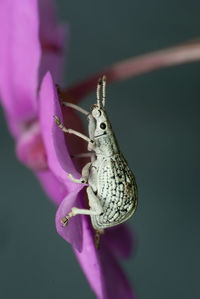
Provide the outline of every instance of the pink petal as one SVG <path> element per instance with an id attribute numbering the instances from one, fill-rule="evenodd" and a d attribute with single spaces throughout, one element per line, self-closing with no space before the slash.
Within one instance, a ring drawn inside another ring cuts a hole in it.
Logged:
<path id="1" fill-rule="evenodd" d="M 102 244 L 101 249 L 97 250 L 94 245 L 94 232 L 92 232 L 91 226 L 89 220 L 87 216 L 81 216 L 83 220 L 82 219 L 83 231 L 83 247 L 81 252 L 75 251 L 75 252 L 83 271 L 87 278 L 91 287 L 99 299 L 119 299 L 123 298 L 130 299 L 134 298 L 131 288 L 127 279 L 117 261 L 111 252 Z"/>
<path id="2" fill-rule="evenodd" d="M 89 223 L 89 216 L 79 216 L 82 218 L 83 236 L 83 245 L 81 253 L 76 250 L 75 249 L 75 253 L 78 259 L 83 271 L 85 274 L 89 282 L 90 286 L 95 293 L 99 299 L 103 299 L 103 282 L 101 278 L 102 275 L 101 270 L 101 266 L 98 255 L 97 251 L 94 245 L 94 231 L 92 235 L 92 229 L 90 224 Z"/>
<path id="3" fill-rule="evenodd" d="M 103 249 L 105 250 L 100 250 L 99 257 L 100 255 L 101 269 L 102 273 L 101 278 L 103 282 L 103 299 L 119 299 L 123 298 L 130 299 L 134 299 L 135 295 L 133 294 L 131 286 L 125 274 L 114 256 L 111 251 L 107 250 Z"/>
<path id="4" fill-rule="evenodd" d="M 36 107 L 37 109 L 36 97 L 38 85 L 38 70 L 40 58 L 40 47 L 38 31 L 38 14 L 37 1 L 17 0 L 2 0 L 0 3 L 0 37 L 1 41 L 0 54 L 0 91 L 2 99 L 2 103 L 6 112 L 9 117 L 8 120 L 13 122 L 12 126 L 13 134 L 17 135 L 20 130 L 19 123 L 32 120 L 36 115 Z"/>
<path id="5" fill-rule="evenodd" d="M 39 1 L 40 25 L 40 39 L 42 50 L 42 56 L 40 68 L 40 78 L 44 78 L 43 77 L 47 71 L 50 71 L 54 82 L 60 82 L 62 78 L 61 77 L 63 68 L 64 58 L 64 53 L 66 56 L 66 43 L 65 41 L 68 35 L 68 29 L 66 25 L 58 25 L 55 14 L 56 8 L 53 4 L 53 1 L 45 0 Z"/>
<path id="6" fill-rule="evenodd" d="M 36 172 L 36 175 L 38 178 L 46 193 L 56 205 L 59 205 L 67 193 L 65 185 L 63 183 L 59 182 L 55 175 L 48 169 L 46 170 L 42 170 L 38 172 Z"/>
<path id="7" fill-rule="evenodd" d="M 64 217 L 69 212 L 75 201 L 79 192 L 84 186 L 83 184 L 77 184 L 72 182 L 67 176 L 68 173 L 72 174 L 75 177 L 79 178 L 80 174 L 75 169 L 67 149 L 65 141 L 64 134 L 60 129 L 55 123 L 53 115 L 57 115 L 62 121 L 62 116 L 59 102 L 56 90 L 53 83 L 50 73 L 47 73 L 43 80 L 41 87 L 39 100 L 40 102 L 39 106 L 41 130 L 44 143 L 46 150 L 48 165 L 50 169 L 62 184 L 63 183 L 66 189 L 66 198 L 62 201 L 57 213 L 56 222 L 58 232 L 68 241 L 73 244 L 73 246 L 79 250 L 81 249 L 82 244 L 81 233 L 80 235 L 81 228 L 80 217 L 74 217 L 67 227 L 63 230 L 60 220 L 61 216 Z"/>
<path id="8" fill-rule="evenodd" d="M 127 225 L 126 224 L 122 224 L 117 226 L 110 229 L 105 230 L 105 233 L 101 236 L 101 240 L 102 246 L 106 246 L 114 254 L 119 256 L 120 257 L 126 258 L 130 257 L 130 256 L 133 251 L 133 245 L 136 246 L 136 242 L 134 239 L 134 244 L 131 232 L 131 231 Z"/>
<path id="9" fill-rule="evenodd" d="M 35 123 L 31 124 L 29 128 L 23 133 L 21 135 L 17 140 L 16 149 L 16 153 L 19 160 L 24 164 L 34 171 L 44 170 L 48 168 L 46 154 L 41 134 L 39 124 L 38 122 L 33 122 Z"/>
<path id="10" fill-rule="evenodd" d="M 75 103 L 95 90 L 98 78 L 103 75 L 107 75 L 107 82 L 115 82 L 123 80 L 159 69 L 182 64 L 187 63 L 198 61 L 200 60 L 200 43 L 198 40 L 196 43 L 192 42 L 188 43 L 178 46 L 146 54 L 131 58 L 114 64 L 85 79 L 71 87 L 62 92 L 62 98 L 72 101 Z"/>
<path id="11" fill-rule="evenodd" d="M 47 158 L 49 167 L 53 173 L 57 176 L 59 180 L 65 184 L 66 188 L 70 191 L 78 189 L 80 190 L 83 186 L 73 183 L 67 176 L 68 173 L 72 174 L 75 177 L 79 179 L 80 175 L 75 169 L 70 156 L 68 150 L 66 146 L 64 134 L 61 130 L 55 123 L 54 116 L 58 116 L 62 120 L 62 116 L 59 102 L 56 90 L 53 83 L 50 73 L 47 73 L 42 82 L 40 93 L 40 102 L 39 106 L 40 120 L 41 130 L 44 143 L 46 150 Z"/>
<path id="12" fill-rule="evenodd" d="M 71 243 L 71 244 L 76 250 L 81 251 L 82 247 L 82 233 L 81 216 L 78 215 L 71 218 L 68 224 L 65 228 L 61 223 L 61 219 L 67 215 L 71 210 L 71 208 L 75 206 L 78 207 L 80 199 L 82 199 L 83 195 L 79 190 L 75 190 L 68 194 L 64 200 L 61 203 L 57 211 L 56 216 L 56 225 L 57 231 L 67 242 Z"/>

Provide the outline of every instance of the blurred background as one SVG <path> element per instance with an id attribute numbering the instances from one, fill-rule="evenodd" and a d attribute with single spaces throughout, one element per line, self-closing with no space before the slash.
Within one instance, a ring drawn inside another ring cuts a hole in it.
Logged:
<path id="1" fill-rule="evenodd" d="M 199 253 L 200 241 L 200 194 L 199 183 L 200 179 L 199 154 L 200 150 L 199 131 L 200 86 L 199 82 L 200 64 L 196 63 L 158 71 L 108 86 L 107 91 L 107 108 L 122 151 L 127 159 L 136 176 L 139 190 L 139 205 L 136 213 L 129 223 L 138 240 L 137 249 L 130 260 L 124 262 L 124 267 L 129 277 L 138 299 L 200 298 L 200 257 Z M 0 132 L 1 140 L 0 155 L 1 173 L 0 228 L 0 297 L 5 299 L 16 298 L 41 298 L 95 298 L 78 264 L 70 246 L 56 232 L 54 221 L 56 209 L 46 196 L 33 174 L 16 160 L 13 141 L 10 136 L 1 109 L 0 113 L 1 121 Z M 80 1 L 60 1 L 56 1 L 59 19 L 69 24 L 70 37 L 65 76 L 65 85 L 67 86 L 110 64 L 123 59 L 177 44 L 200 36 L 200 2 L 196 1 L 160 0 L 125 0 L 121 2 L 103 0 L 98 2 L 90 0 Z M 95 93 L 81 103 L 87 109 L 95 101 Z"/>

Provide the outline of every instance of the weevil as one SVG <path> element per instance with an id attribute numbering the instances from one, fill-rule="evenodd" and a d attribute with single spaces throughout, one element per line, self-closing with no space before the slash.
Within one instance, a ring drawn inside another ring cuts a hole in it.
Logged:
<path id="1" fill-rule="evenodd" d="M 74 134 L 81 138 L 85 139 L 88 143 L 88 151 L 91 152 L 91 161 L 84 166 L 82 170 L 82 175 L 80 179 L 75 178 L 70 174 L 67 176 L 74 182 L 80 184 L 88 183 L 87 192 L 89 205 L 90 209 L 80 209 L 74 206 L 71 210 L 61 221 L 62 225 L 66 226 L 70 218 L 79 214 L 90 216 L 93 228 L 97 231 L 96 238 L 98 244 L 98 235 L 104 232 L 104 229 L 112 227 L 122 223 L 129 219 L 136 210 L 138 197 L 137 187 L 134 175 L 130 169 L 123 155 L 120 150 L 105 108 L 106 96 L 106 77 L 104 76 L 97 82 L 97 90 L 96 94 L 97 98 L 96 104 L 94 104 L 89 112 L 74 104 L 63 102 L 64 105 L 79 111 L 88 116 L 88 127 L 89 137 L 72 129 L 67 129 L 55 115 L 55 122 L 60 127 L 63 132 Z"/>

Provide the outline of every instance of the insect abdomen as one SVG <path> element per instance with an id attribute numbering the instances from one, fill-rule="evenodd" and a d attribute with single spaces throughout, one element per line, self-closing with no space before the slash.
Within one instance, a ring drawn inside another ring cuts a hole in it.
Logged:
<path id="1" fill-rule="evenodd" d="M 92 216 L 92 221 L 93 225 L 96 229 L 101 228 L 105 228 L 114 226 L 119 224 L 127 220 L 134 212 L 136 208 L 137 202 L 137 188 L 134 176 L 127 164 L 124 158 L 120 153 L 109 158 L 105 158 L 98 171 L 98 189 L 97 187 L 98 192 L 97 195 L 103 208 L 103 214 L 99 216 Z"/>

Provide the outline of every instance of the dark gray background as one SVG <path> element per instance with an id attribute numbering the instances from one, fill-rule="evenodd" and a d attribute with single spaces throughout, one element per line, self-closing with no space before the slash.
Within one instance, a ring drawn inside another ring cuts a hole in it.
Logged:
<path id="1" fill-rule="evenodd" d="M 197 63 L 159 71 L 134 79 L 108 86 L 108 98 L 107 103 L 108 111 L 122 150 L 136 175 L 139 191 L 139 206 L 134 218 L 129 222 L 138 237 L 138 248 L 133 258 L 124 264 L 126 270 L 139 299 L 200 298 L 200 288 L 199 284 L 200 270 L 199 248 L 200 244 L 199 189 L 199 108 L 200 88 L 199 81 L 200 65 Z M 0 128 L 1 140 L 0 155 L 1 175 L 0 226 L 0 298 L 31 298 L 43 299 L 48 298 L 95 298 L 84 277 L 69 245 L 57 235 L 54 223 L 55 208 L 46 197 L 32 173 L 18 162 L 15 157 L 13 141 L 9 134 L 1 110 L 1 124 Z M 81 79 L 103 67 L 116 61 L 135 55 L 158 49 L 200 36 L 200 1 L 159 0 L 109 1 L 63 1 L 57 1 L 59 17 L 70 24 L 70 43 L 65 84 L 68 85 Z M 94 100 L 94 94 L 81 104 L 87 108 Z"/>

